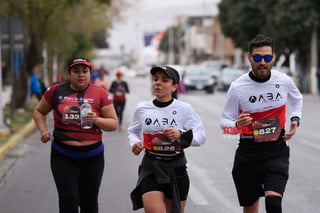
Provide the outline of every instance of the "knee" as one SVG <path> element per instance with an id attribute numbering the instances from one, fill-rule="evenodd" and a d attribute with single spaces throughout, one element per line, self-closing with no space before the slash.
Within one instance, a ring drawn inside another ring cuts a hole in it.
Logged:
<path id="1" fill-rule="evenodd" d="M 267 196 L 266 195 L 265 200 L 266 212 L 269 213 L 282 213 L 282 206 L 281 208 L 282 197 L 278 196 L 271 195 Z"/>

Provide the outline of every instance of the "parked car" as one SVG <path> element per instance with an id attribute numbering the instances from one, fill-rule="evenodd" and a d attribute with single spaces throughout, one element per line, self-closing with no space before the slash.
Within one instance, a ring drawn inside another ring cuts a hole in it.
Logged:
<path id="1" fill-rule="evenodd" d="M 232 82 L 242 75 L 246 73 L 248 71 L 244 69 L 243 69 L 228 67 L 227 67 L 222 70 L 221 75 L 219 79 L 218 85 L 218 89 L 222 91 L 227 91 L 229 88 Z"/>
<path id="2" fill-rule="evenodd" d="M 211 73 L 210 72 L 206 67 L 202 66 L 190 65 L 191 66 L 186 66 L 183 73 L 183 79 L 182 81 L 187 92 L 190 90 L 203 90 L 207 92 L 208 93 L 214 93 L 214 91 L 215 79 L 211 77 Z"/>
<path id="3" fill-rule="evenodd" d="M 227 67 L 227 66 L 224 62 L 220 61 L 210 60 L 211 61 L 207 61 L 203 62 L 203 66 L 205 66 L 210 72 L 212 77 L 215 78 L 215 79 L 216 84 L 219 80 L 220 75 L 221 77 L 221 72 L 223 68 Z"/>

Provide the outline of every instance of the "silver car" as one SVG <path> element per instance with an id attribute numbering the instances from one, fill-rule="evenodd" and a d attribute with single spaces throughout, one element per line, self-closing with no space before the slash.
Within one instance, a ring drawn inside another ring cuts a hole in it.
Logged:
<path id="1" fill-rule="evenodd" d="M 221 91 L 227 91 L 229 88 L 232 82 L 242 75 L 246 73 L 248 71 L 244 69 L 243 69 L 228 67 L 227 67 L 222 70 L 221 75 L 219 79 L 218 85 L 218 89 Z"/>
<path id="2" fill-rule="evenodd" d="M 186 66 L 184 71 L 183 74 L 183 79 L 182 81 L 184 85 L 187 92 L 191 90 L 203 90 L 207 92 L 208 93 L 214 93 L 214 90 L 215 80 L 212 76 L 210 72 L 206 67 L 202 66 L 190 65 L 191 66 Z"/>

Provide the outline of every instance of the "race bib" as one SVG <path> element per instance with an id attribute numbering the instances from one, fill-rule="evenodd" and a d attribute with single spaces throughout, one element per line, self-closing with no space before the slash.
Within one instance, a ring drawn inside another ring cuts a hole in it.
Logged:
<path id="1" fill-rule="evenodd" d="M 163 152 L 179 152 L 182 150 L 179 140 L 176 140 L 172 141 L 168 139 L 165 135 L 166 134 L 144 134 L 144 143 L 150 144 L 152 151 Z"/>
<path id="2" fill-rule="evenodd" d="M 269 142 L 278 140 L 279 136 L 281 132 L 279 118 L 268 118 L 270 119 L 266 119 L 254 121 L 252 127 L 253 127 L 253 131 L 254 141 L 257 142 Z"/>
<path id="3" fill-rule="evenodd" d="M 123 96 L 125 94 L 121 91 L 116 91 L 115 94 L 117 96 Z"/>
<path id="4" fill-rule="evenodd" d="M 73 124 L 80 125 L 80 108 L 77 106 L 67 106 L 69 107 L 65 107 L 63 111 L 63 115 L 62 122 L 65 124 Z"/>

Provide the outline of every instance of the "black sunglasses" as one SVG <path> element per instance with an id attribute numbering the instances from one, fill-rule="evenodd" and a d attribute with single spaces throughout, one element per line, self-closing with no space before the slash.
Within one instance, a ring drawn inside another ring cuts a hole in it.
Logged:
<path id="1" fill-rule="evenodd" d="M 255 54 L 257 55 L 252 55 L 254 62 L 261 62 L 262 58 L 263 58 L 265 62 L 269 62 L 272 61 L 273 57 L 273 55 L 267 55 L 261 56 L 263 55 Z"/>

